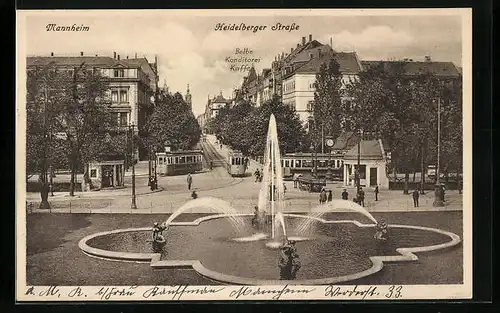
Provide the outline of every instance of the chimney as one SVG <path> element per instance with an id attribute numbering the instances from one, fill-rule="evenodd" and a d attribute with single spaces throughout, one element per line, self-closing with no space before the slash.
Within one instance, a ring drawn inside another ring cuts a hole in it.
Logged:
<path id="1" fill-rule="evenodd" d="M 431 58 L 428 54 L 426 57 L 425 55 L 425 62 L 431 62 Z"/>
<path id="2" fill-rule="evenodd" d="M 50 54 L 52 58 L 54 55 L 54 53 L 52 52 Z"/>
<path id="3" fill-rule="evenodd" d="M 309 42 L 313 41 L 312 40 L 312 34 L 309 34 Z"/>
<path id="4" fill-rule="evenodd" d="M 330 37 L 330 47 L 333 48 L 332 39 L 332 37 Z"/>
<path id="5" fill-rule="evenodd" d="M 290 55 L 293 51 L 293 48 L 290 49 Z"/>
<path id="6" fill-rule="evenodd" d="M 114 54 L 113 58 L 116 59 L 117 55 L 116 57 L 116 52 L 113 52 Z"/>
<path id="7" fill-rule="evenodd" d="M 297 44 L 297 48 L 301 47 L 300 46 L 300 44 Z"/>
<path id="8" fill-rule="evenodd" d="M 80 52 L 80 56 L 83 56 L 84 53 L 82 52 L 84 51 Z"/>
<path id="9" fill-rule="evenodd" d="M 126 59 L 129 59 L 128 55 L 127 54 Z"/>
<path id="10" fill-rule="evenodd" d="M 118 53 L 117 58 L 117 60 L 120 60 L 120 55 Z"/>
<path id="11" fill-rule="evenodd" d="M 135 59 L 137 59 L 137 53 L 135 53 Z"/>
<path id="12" fill-rule="evenodd" d="M 306 37 L 302 37 L 302 45 L 304 46 L 306 43 Z"/>
<path id="13" fill-rule="evenodd" d="M 98 57 L 98 54 L 96 54 L 95 57 Z"/>

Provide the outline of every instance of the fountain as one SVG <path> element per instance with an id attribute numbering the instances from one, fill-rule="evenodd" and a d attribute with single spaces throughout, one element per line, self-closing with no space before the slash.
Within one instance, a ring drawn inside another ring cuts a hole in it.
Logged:
<path id="1" fill-rule="evenodd" d="M 248 285 L 270 285 L 287 284 L 322 285 L 357 280 L 382 270 L 383 262 L 414 261 L 418 259 L 414 252 L 431 251 L 454 246 L 460 243 L 460 237 L 452 233 L 432 228 L 407 225 L 388 225 L 391 229 L 391 239 L 377 245 L 373 236 L 377 221 L 367 210 L 355 203 L 347 200 L 336 200 L 314 207 L 309 215 L 284 214 L 284 188 L 277 129 L 275 116 L 271 114 L 266 140 L 262 182 L 259 190 L 258 209 L 263 224 L 269 225 L 271 229 L 252 229 L 249 214 L 237 213 L 227 201 L 211 197 L 204 197 L 192 200 L 179 207 L 165 222 L 164 226 L 170 226 L 164 251 L 153 254 L 145 239 L 151 237 L 151 227 L 114 230 L 90 235 L 80 241 L 79 246 L 86 254 L 114 260 L 148 261 L 154 269 L 191 267 L 201 275 L 219 282 Z M 295 281 L 279 280 L 276 253 L 270 249 L 280 248 L 287 240 L 298 242 L 310 240 L 307 244 L 302 243 L 298 248 L 303 265 Z M 176 222 L 175 218 L 181 214 L 197 208 L 208 208 L 219 213 L 199 218 L 190 222 Z M 372 224 L 363 224 L 354 219 L 338 220 L 346 212 L 357 212 L 370 220 Z M 335 220 L 324 220 L 323 215 L 335 212 Z M 312 226 L 317 221 L 321 226 L 314 234 L 310 234 Z M 271 221 L 267 224 L 266 212 L 270 212 Z M 234 238 L 234 232 L 240 237 Z M 232 225 L 229 229 L 227 221 Z"/>
<path id="2" fill-rule="evenodd" d="M 167 220 L 164 224 L 168 227 L 176 217 L 185 212 L 192 209 L 197 208 L 208 208 L 213 209 L 219 212 L 223 215 L 227 217 L 237 232 L 240 232 L 245 226 L 244 222 L 240 216 L 231 206 L 228 202 L 217 198 L 211 197 L 202 197 L 187 202 L 174 212 Z"/>
<path id="3" fill-rule="evenodd" d="M 281 211 L 283 207 L 284 193 L 284 184 L 280 159 L 280 152 L 276 121 L 275 116 L 271 113 L 266 140 L 266 144 L 264 156 L 263 177 L 259 194 L 258 207 L 259 211 L 268 211 L 269 207 L 271 212 L 271 239 L 275 238 L 276 225 L 275 223 L 276 213 Z"/>

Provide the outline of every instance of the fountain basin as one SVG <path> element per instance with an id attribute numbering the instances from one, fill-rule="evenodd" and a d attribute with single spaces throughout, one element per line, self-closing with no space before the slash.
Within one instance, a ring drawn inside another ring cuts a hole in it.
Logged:
<path id="1" fill-rule="evenodd" d="M 191 223 L 171 223 L 171 227 L 165 235 L 167 242 L 164 253 L 158 254 L 152 253 L 151 244 L 146 242 L 150 235 L 150 228 L 125 229 L 91 235 L 81 240 L 79 246 L 87 254 L 113 260 L 146 261 L 154 268 L 192 268 L 202 275 L 214 280 L 233 284 L 254 285 L 293 284 L 330 284 L 354 280 L 380 271 L 383 267 L 383 262 L 402 262 L 419 260 L 414 253 L 441 249 L 454 246 L 460 243 L 460 239 L 457 235 L 442 230 L 424 227 L 407 225 L 390 225 L 391 238 L 395 239 L 381 245 L 373 240 L 374 229 L 372 224 L 362 224 L 355 220 L 337 221 L 328 221 L 317 218 L 316 228 L 309 241 L 297 242 L 296 246 L 301 259 L 302 266 L 295 281 L 278 281 L 277 252 L 265 246 L 270 242 L 264 239 L 242 242 L 234 242 L 234 231 L 225 215 L 214 215 L 201 218 Z M 302 215 L 285 214 L 289 236 L 293 236 L 294 224 L 307 217 Z"/>

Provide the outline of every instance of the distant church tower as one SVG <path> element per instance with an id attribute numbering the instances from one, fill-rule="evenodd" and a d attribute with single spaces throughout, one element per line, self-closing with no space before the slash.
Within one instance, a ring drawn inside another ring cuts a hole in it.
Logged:
<path id="1" fill-rule="evenodd" d="M 189 84 L 187 86 L 187 92 L 185 96 L 185 100 L 189 107 L 192 108 L 192 97 L 190 93 Z"/>

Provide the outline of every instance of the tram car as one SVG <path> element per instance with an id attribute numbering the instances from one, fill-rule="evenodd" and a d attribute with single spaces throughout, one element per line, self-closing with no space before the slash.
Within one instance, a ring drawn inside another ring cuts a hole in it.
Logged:
<path id="1" fill-rule="evenodd" d="M 295 174 L 301 174 L 307 176 L 311 174 L 316 164 L 317 174 L 318 178 L 325 178 L 327 174 L 330 165 L 332 176 L 332 180 L 339 181 L 343 181 L 343 158 L 339 155 L 333 155 L 329 156 L 328 154 L 320 153 L 312 155 L 309 153 L 290 153 L 281 157 L 281 163 L 284 179 L 291 180 Z"/>
<path id="2" fill-rule="evenodd" d="M 244 176 L 246 172 L 248 159 L 244 157 L 244 156 L 241 152 L 237 151 L 232 151 L 228 153 L 227 164 L 227 169 L 228 173 L 232 176 Z"/>
<path id="3" fill-rule="evenodd" d="M 193 173 L 202 170 L 203 154 L 203 150 L 181 150 L 177 151 L 162 152 L 156 153 L 156 162 L 157 174 L 164 176 L 183 175 L 181 174 Z"/>

